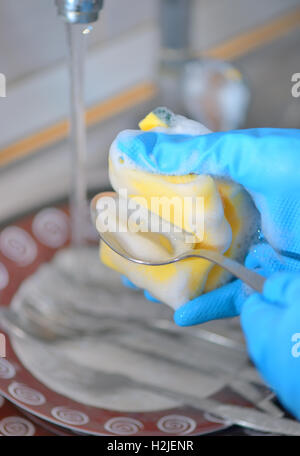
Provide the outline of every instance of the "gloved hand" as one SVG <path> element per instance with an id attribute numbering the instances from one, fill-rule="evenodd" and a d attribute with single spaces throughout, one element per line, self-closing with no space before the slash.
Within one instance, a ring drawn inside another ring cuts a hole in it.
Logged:
<path id="1" fill-rule="evenodd" d="M 246 262 L 246 266 L 255 268 L 259 266 L 267 277 L 274 271 L 300 271 L 300 168 L 298 164 L 300 145 L 300 131 L 283 129 L 250 129 L 219 133 L 212 133 L 201 136 L 177 135 L 151 131 L 146 133 L 127 131 L 120 133 L 115 141 L 118 148 L 130 158 L 139 167 L 145 171 L 169 175 L 200 174 L 210 174 L 230 179 L 244 186 L 251 195 L 261 215 L 262 233 L 268 243 L 254 246 Z M 182 325 L 197 324 L 213 319 L 238 315 L 242 305 L 250 291 L 237 280 L 195 299 L 177 310 L 174 317 L 177 324 Z"/>
<path id="2" fill-rule="evenodd" d="M 246 266 L 256 269 L 268 277 L 264 287 L 263 294 L 253 293 L 237 280 L 197 298 L 178 309 L 175 314 L 175 321 L 181 325 L 192 325 L 212 319 L 226 317 L 241 314 L 241 322 L 250 355 L 261 374 L 283 403 L 296 417 L 300 419 L 300 221 L 300 168 L 298 164 L 300 147 L 300 130 L 255 129 L 250 130 L 216 133 L 196 137 L 168 135 L 153 132 L 147 133 L 137 133 L 129 138 L 126 132 L 121 134 L 117 139 L 118 145 L 127 155 L 146 171 L 168 174 L 207 173 L 228 178 L 243 185 L 250 193 L 261 215 L 262 232 L 268 242 L 253 247 L 246 260 Z"/>
<path id="3" fill-rule="evenodd" d="M 263 294 L 254 293 L 243 303 L 241 314 L 241 323 L 246 338 L 249 354 L 265 380 L 275 392 L 281 401 L 290 412 L 300 419 L 300 384 L 299 380 L 300 372 L 300 273 L 291 273 L 281 272 L 273 274 L 265 283 Z"/>

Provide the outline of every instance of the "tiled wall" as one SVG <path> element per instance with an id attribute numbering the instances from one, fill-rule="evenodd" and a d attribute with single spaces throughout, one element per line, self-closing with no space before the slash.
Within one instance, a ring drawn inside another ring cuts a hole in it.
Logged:
<path id="1" fill-rule="evenodd" d="M 191 44 L 194 50 L 198 51 L 206 49 L 234 36 L 263 23 L 275 17 L 296 6 L 300 6 L 300 0 L 193 0 L 193 10 L 191 28 Z"/>
<path id="2" fill-rule="evenodd" d="M 54 0 L 0 0 L 0 72 L 6 74 L 9 83 L 29 75 L 36 71 L 56 63 L 64 58 L 66 50 L 63 21 L 58 20 Z M 196 50 L 201 50 L 216 44 L 225 39 L 263 22 L 292 7 L 300 4 L 300 0 L 185 0 L 191 3 L 192 10 L 191 19 L 191 45 Z M 91 45 L 120 37 L 136 27 L 151 23 L 157 24 L 158 4 L 159 0 L 105 0 L 104 8 L 99 22 L 95 24 L 94 30 L 89 39 Z"/>
<path id="3" fill-rule="evenodd" d="M 0 71 L 6 74 L 9 83 L 31 74 L 41 69 L 54 64 L 63 59 L 66 53 L 65 33 L 63 21 L 57 17 L 57 11 L 54 0 L 0 0 Z M 104 8 L 101 13 L 100 21 L 94 24 L 94 30 L 87 39 L 91 46 L 101 42 L 114 39 L 123 34 L 132 30 L 132 28 L 155 20 L 157 0 L 106 0 Z"/>

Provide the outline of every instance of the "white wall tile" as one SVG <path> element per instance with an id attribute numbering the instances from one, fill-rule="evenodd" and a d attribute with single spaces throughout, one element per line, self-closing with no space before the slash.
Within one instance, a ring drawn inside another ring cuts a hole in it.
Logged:
<path id="1" fill-rule="evenodd" d="M 193 7 L 191 27 L 191 43 L 192 47 L 195 51 L 199 51 L 215 45 L 225 40 L 265 22 L 283 13 L 296 6 L 300 6 L 299 0 L 192 0 L 194 4 Z"/>

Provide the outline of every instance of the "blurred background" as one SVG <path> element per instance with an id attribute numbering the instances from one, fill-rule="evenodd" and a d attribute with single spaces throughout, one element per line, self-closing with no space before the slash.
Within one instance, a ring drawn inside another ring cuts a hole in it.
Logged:
<path id="1" fill-rule="evenodd" d="M 109 145 L 119 131 L 126 128 L 136 128 L 139 119 L 157 105 L 167 104 L 171 109 L 204 122 L 213 130 L 259 127 L 300 128 L 300 99 L 291 96 L 292 75 L 300 71 L 300 0 L 105 0 L 99 21 L 94 24 L 87 37 L 88 45 L 85 92 L 88 130 L 88 181 L 90 190 L 108 187 L 107 158 Z M 0 0 L 0 73 L 4 74 L 7 82 L 6 97 L 0 99 L 0 222 L 6 221 L 16 215 L 63 198 L 68 193 L 70 164 L 67 138 L 68 130 L 69 84 L 66 60 L 66 39 L 63 21 L 58 18 L 54 0 Z"/>

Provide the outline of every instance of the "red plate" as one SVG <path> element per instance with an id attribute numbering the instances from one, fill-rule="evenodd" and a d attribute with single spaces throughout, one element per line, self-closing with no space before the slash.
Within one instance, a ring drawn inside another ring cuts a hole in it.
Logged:
<path id="1" fill-rule="evenodd" d="M 0 436 L 49 436 L 58 435 L 69 436 L 74 435 L 61 427 L 58 427 L 37 418 L 20 410 L 15 406 L 0 395 Z"/>
<path id="2" fill-rule="evenodd" d="M 209 433 L 223 429 L 229 425 L 227 423 L 214 421 L 207 413 L 188 407 L 148 412 L 125 413 L 88 406 L 65 397 L 50 389 L 40 382 L 25 368 L 13 349 L 6 333 L 6 357 L 0 358 L 0 388 L 1 394 L 24 411 L 50 423 L 81 433 L 100 435 L 137 435 L 141 436 L 196 435 Z M 63 207 L 57 208 L 53 207 L 44 209 L 34 214 L 23 218 L 14 223 L 4 227 L 0 234 L 0 305 L 9 306 L 11 299 L 23 280 L 37 270 L 41 263 L 49 261 L 58 250 L 66 246 L 69 241 L 69 222 L 67 209 Z M 227 387 L 214 396 L 221 402 L 254 407 Z M 23 420 L 20 426 L 26 428 L 26 419 L 19 414 L 14 414 Z M 27 423 L 27 432 L 33 432 L 32 427 Z M 4 411 L 10 406 L 6 403 Z M 39 432 L 38 425 L 35 432 Z"/>

